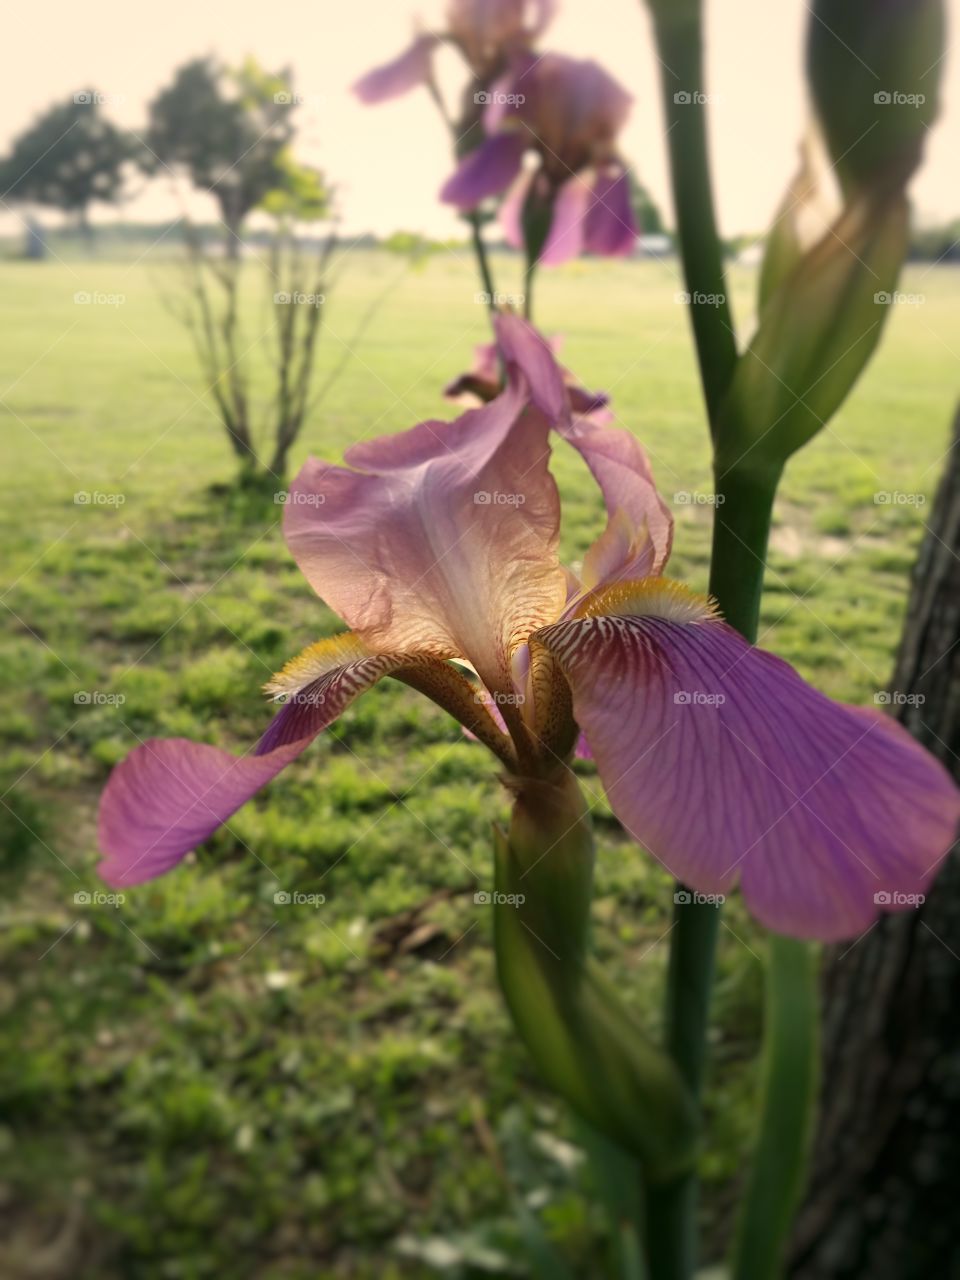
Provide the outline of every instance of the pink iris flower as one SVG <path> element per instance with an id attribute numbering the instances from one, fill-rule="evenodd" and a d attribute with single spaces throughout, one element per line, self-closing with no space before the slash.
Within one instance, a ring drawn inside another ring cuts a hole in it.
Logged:
<path id="1" fill-rule="evenodd" d="M 283 704 L 254 749 L 242 756 L 182 739 L 148 741 L 115 768 L 102 797 L 99 828 L 105 880 L 121 887 L 167 872 L 294 759 L 361 694 L 387 675 L 408 683 L 449 711 L 498 756 L 512 785 L 566 770 L 582 731 L 613 810 L 634 838 L 676 877 L 702 894 L 728 894 L 737 882 L 748 906 L 764 924 L 785 934 L 829 940 L 856 935 L 882 910 L 926 889 L 957 830 L 960 796 L 946 770 L 893 721 L 872 710 L 834 703 L 809 686 L 783 661 L 749 644 L 720 618 L 711 602 L 661 575 L 671 546 L 672 522 L 640 445 L 629 432 L 571 414 L 567 389 L 547 344 L 516 316 L 496 320 L 507 385 L 493 400 L 449 423 L 434 421 L 350 448 L 341 467 L 310 458 L 296 479 L 284 517 L 287 545 L 313 588 L 352 630 L 309 646 L 266 687 Z M 609 519 L 576 578 L 558 562 L 560 501 L 549 467 L 551 431 L 580 453 L 602 492 Z"/>
<path id="2" fill-rule="evenodd" d="M 632 207 L 629 176 L 616 149 L 616 139 L 628 115 L 632 98 L 598 63 L 552 54 L 526 53 L 515 58 L 505 75 L 491 87 L 483 119 L 486 138 L 478 147 L 468 152 L 441 191 L 441 198 L 464 212 L 474 209 L 486 198 L 508 193 L 500 214 L 505 234 L 514 247 L 523 247 L 523 215 L 530 199 L 550 212 L 550 226 L 539 261 L 556 265 L 583 252 L 612 257 L 631 253 L 639 233 Z M 523 168 L 528 152 L 538 157 L 534 168 Z"/>
<path id="3" fill-rule="evenodd" d="M 447 8 L 447 28 L 445 32 L 422 34 L 397 58 L 368 72 L 353 87 L 361 101 L 372 104 L 398 96 L 431 81 L 433 54 L 440 43 L 450 43 L 459 50 L 477 83 L 483 85 L 502 72 L 509 58 L 529 47 L 540 34 L 553 16 L 556 0 L 451 0 Z"/>

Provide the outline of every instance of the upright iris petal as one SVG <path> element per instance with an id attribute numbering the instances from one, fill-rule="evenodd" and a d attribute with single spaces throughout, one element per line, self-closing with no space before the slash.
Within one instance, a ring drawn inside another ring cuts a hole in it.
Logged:
<path id="1" fill-rule="evenodd" d="M 491 689 L 509 688 L 511 654 L 533 629 L 555 617 L 565 596 L 565 578 L 557 560 L 560 500 L 548 469 L 550 420 L 541 412 L 524 411 L 535 384 L 546 408 L 559 413 L 564 403 L 563 385 L 552 362 L 532 371 L 530 383 L 507 352 L 514 373 L 506 391 L 493 402 L 450 423 L 427 422 L 404 433 L 356 445 L 344 455 L 350 469 L 309 460 L 292 488 L 284 522 L 288 543 L 302 571 L 321 598 L 375 649 L 405 649 L 468 658 Z"/>
<path id="2" fill-rule="evenodd" d="M 570 371 L 556 364 L 560 338 L 547 339 L 527 323 L 507 313 L 496 319 L 499 345 L 536 386 L 557 386 L 549 377 L 550 367 L 559 369 L 567 399 L 565 404 L 544 403 L 544 410 L 563 439 L 581 454 L 600 488 L 609 519 L 605 531 L 587 553 L 580 579 L 583 587 L 592 590 L 621 580 L 659 575 L 669 557 L 673 534 L 673 518 L 656 489 L 652 470 L 644 449 L 630 432 L 609 426 L 613 415 L 607 410 L 608 398 L 603 394 L 584 391 Z M 476 368 L 448 388 L 448 394 L 470 391 L 482 398 L 489 398 L 496 383 L 496 345 L 478 347 Z"/>
<path id="3" fill-rule="evenodd" d="M 451 0 L 448 6 L 447 23 L 450 38 L 457 45 L 476 76 L 481 80 L 500 67 L 505 57 L 524 48 L 540 35 L 553 16 L 556 8 L 555 0 L 484 0 Z"/>
<path id="4" fill-rule="evenodd" d="M 541 33 L 552 17 L 555 9 L 555 0 L 450 0 L 445 31 L 421 35 L 398 57 L 370 71 L 354 84 L 354 91 L 363 103 L 374 104 L 398 96 L 421 84 L 429 83 L 432 72 L 432 55 L 437 44 L 444 42 L 454 45 L 460 52 L 478 85 L 483 86 L 502 72 L 510 58 L 525 51 Z"/>
<path id="5" fill-rule="evenodd" d="M 432 71 L 432 57 L 438 38 L 431 35 L 423 35 L 416 38 L 408 48 L 395 59 L 370 71 L 354 84 L 354 91 L 361 100 L 368 104 L 375 104 L 403 94 L 415 87 L 428 82 Z"/>

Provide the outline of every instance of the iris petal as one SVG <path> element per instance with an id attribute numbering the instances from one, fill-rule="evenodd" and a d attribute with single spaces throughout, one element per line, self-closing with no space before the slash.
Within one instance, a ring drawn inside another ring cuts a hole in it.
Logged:
<path id="1" fill-rule="evenodd" d="M 112 885 L 130 885 L 149 880 L 171 869 L 190 851 L 206 839 L 262 787 L 298 757 L 322 730 L 334 721 L 353 700 L 387 674 L 425 664 L 422 656 L 405 653 L 372 654 L 355 635 L 337 636 L 313 646 L 281 672 L 267 688 L 288 698 L 253 751 L 239 757 L 213 746 L 183 739 L 149 740 L 137 748 L 114 769 L 101 798 L 99 816 L 100 874 Z"/>
<path id="2" fill-rule="evenodd" d="M 416 651 L 467 658 L 491 690 L 509 688 L 510 655 L 530 631 L 558 617 L 565 597 L 565 580 L 557 560 L 559 500 L 549 469 L 548 420 L 530 403 L 553 407 L 564 398 L 557 366 L 539 363 L 538 352 L 530 360 L 521 333 L 506 353 L 510 378 L 507 390 L 486 406 L 464 414 L 453 423 L 427 422 L 405 432 L 357 445 L 346 454 L 347 469 L 309 460 L 292 487 L 284 517 L 289 547 L 312 587 L 375 651 Z"/>
<path id="3" fill-rule="evenodd" d="M 484 200 L 507 190 L 519 173 L 526 144 L 518 132 L 503 132 L 487 138 L 463 158 L 458 167 L 441 189 L 440 199 L 464 211 L 473 210 Z"/>
<path id="4" fill-rule="evenodd" d="M 430 76 L 433 51 L 437 41 L 435 36 L 425 35 L 419 37 L 397 58 L 372 70 L 355 83 L 352 89 L 365 104 L 375 104 L 403 94 L 415 87 L 426 82 Z"/>
<path id="5" fill-rule="evenodd" d="M 590 604 L 591 615 L 548 626 L 534 638 L 556 655 L 572 687 L 575 718 L 585 734 L 614 811 L 636 839 L 677 877 L 701 893 L 725 893 L 739 879 L 747 905 L 770 928 L 799 937 L 833 940 L 857 935 L 886 907 L 904 905 L 927 887 L 954 839 L 960 812 L 960 795 L 946 770 L 894 722 L 871 711 L 834 703 L 806 684 L 788 664 L 750 645 L 714 615 L 709 603 L 676 585 L 657 582 L 624 587 Z"/>

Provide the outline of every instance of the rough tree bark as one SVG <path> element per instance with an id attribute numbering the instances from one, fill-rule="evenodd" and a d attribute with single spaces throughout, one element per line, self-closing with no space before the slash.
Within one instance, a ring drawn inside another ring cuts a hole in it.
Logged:
<path id="1" fill-rule="evenodd" d="M 922 907 L 885 917 L 860 941 L 831 949 L 825 959 L 822 1099 L 807 1199 L 798 1218 L 788 1275 L 794 1280 L 951 1280 L 960 1279 L 960 1233 L 957 1216 L 960 1199 L 960 859 L 956 846 Z M 908 611 L 891 689 L 901 694 L 920 695 L 924 702 L 898 704 L 895 714 L 926 747 L 960 777 L 960 415 L 958 411 L 950 452 L 913 576 Z"/>

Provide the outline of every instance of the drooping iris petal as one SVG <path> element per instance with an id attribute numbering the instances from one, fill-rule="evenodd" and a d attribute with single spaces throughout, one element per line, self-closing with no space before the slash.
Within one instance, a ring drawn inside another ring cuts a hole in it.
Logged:
<path id="1" fill-rule="evenodd" d="M 408 49 L 395 59 L 370 71 L 353 85 L 354 92 L 365 104 L 375 104 L 403 94 L 427 81 L 430 77 L 432 56 L 437 40 L 435 36 L 427 34 L 417 37 Z"/>
<path id="2" fill-rule="evenodd" d="M 555 393 L 545 386 L 534 391 L 519 366 L 522 351 L 507 360 L 511 376 L 506 391 L 485 407 L 466 413 L 452 423 L 426 422 L 408 431 L 357 445 L 344 457 L 351 469 L 308 460 L 294 483 L 284 517 L 288 546 L 316 593 L 377 651 L 420 651 L 469 659 L 490 689 L 509 683 L 509 655 L 530 630 L 557 617 L 565 595 L 565 580 L 556 558 L 560 503 L 549 469 L 548 422 L 542 413 L 526 409 L 532 399 L 551 404 Z"/>
<path id="3" fill-rule="evenodd" d="M 638 235 L 638 229 L 632 209 L 628 176 L 622 166 L 609 166 L 597 171 L 585 171 L 569 178 L 560 188 L 555 202 L 549 234 L 540 259 L 546 265 L 558 265 L 584 252 L 604 256 L 624 256 L 632 252 Z"/>
<path id="4" fill-rule="evenodd" d="M 613 589 L 590 606 L 594 614 L 549 626 L 535 637 L 556 655 L 573 689 L 574 715 L 587 738 L 612 807 L 631 834 L 677 877 L 702 893 L 724 893 L 739 879 L 747 905 L 766 926 L 786 934 L 829 941 L 857 935 L 883 910 L 925 890 L 956 835 L 960 801 L 950 775 L 898 725 L 870 712 L 832 702 L 806 684 L 788 664 L 750 645 L 713 615 L 709 604 L 676 585 L 656 580 Z"/>
<path id="5" fill-rule="evenodd" d="M 520 169 L 526 142 L 517 132 L 503 132 L 487 138 L 463 158 L 457 169 L 446 182 L 440 192 L 440 199 L 464 211 L 472 210 L 485 199 L 503 192 L 512 184 Z"/>
<path id="6" fill-rule="evenodd" d="M 500 207 L 499 220 L 501 230 L 507 243 L 515 249 L 523 249 L 524 245 L 523 219 L 525 206 L 534 178 L 533 171 L 522 169 L 506 194 Z"/>
<path id="7" fill-rule="evenodd" d="M 633 251 L 639 232 L 633 210 L 628 175 L 623 168 L 611 167 L 600 171 L 593 180 L 583 231 L 583 247 L 586 252 L 602 256 L 627 256 Z"/>
<path id="8" fill-rule="evenodd" d="M 576 257 L 583 251 L 585 220 L 591 196 L 591 186 L 585 175 L 573 175 L 560 186 L 553 207 L 549 233 L 540 255 L 540 261 L 546 265 L 559 265 Z"/>
<path id="9" fill-rule="evenodd" d="M 347 635 L 319 642 L 285 668 L 271 688 L 289 697 L 253 751 L 240 757 L 215 747 L 182 739 L 151 739 L 137 748 L 113 770 L 100 802 L 99 820 L 100 874 L 110 885 L 132 885 L 155 877 L 171 869 L 302 752 L 359 695 L 392 671 L 424 661 L 417 654 L 371 654 L 356 637 Z"/>
<path id="10" fill-rule="evenodd" d="M 673 521 L 670 511 L 657 492 L 647 456 L 639 442 L 627 431 L 581 416 L 561 432 L 563 437 L 580 453 L 600 487 L 608 515 L 607 527 L 585 556 L 581 577 L 585 587 L 592 589 L 618 581 L 659 575 L 669 557 L 673 534 Z"/>

